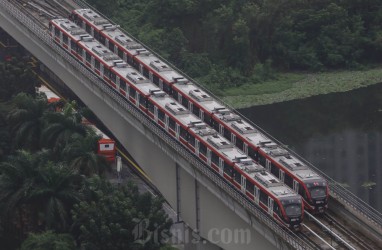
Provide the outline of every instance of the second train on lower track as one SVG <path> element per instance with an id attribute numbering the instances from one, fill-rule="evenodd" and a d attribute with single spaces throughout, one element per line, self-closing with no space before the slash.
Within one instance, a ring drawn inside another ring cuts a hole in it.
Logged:
<path id="1" fill-rule="evenodd" d="M 195 115 L 181 105 L 173 98 L 164 92 L 133 68 L 129 66 L 117 56 L 72 22 L 67 19 L 56 19 L 50 21 L 49 28 L 53 40 L 102 79 L 113 89 L 143 112 L 154 122 L 187 148 L 209 167 L 245 196 L 282 225 L 294 230 L 299 230 L 303 218 L 304 206 L 300 196 L 257 163 Z"/>

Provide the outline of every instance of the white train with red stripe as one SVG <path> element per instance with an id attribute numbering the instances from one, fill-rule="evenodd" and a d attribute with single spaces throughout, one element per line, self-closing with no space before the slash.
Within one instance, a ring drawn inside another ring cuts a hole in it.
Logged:
<path id="1" fill-rule="evenodd" d="M 220 135 L 197 116 L 188 111 L 173 98 L 160 89 L 132 67 L 128 65 L 120 59 L 112 56 L 112 52 L 83 31 L 70 21 L 66 19 L 56 19 L 50 21 L 50 32 L 54 40 L 68 52 L 78 59 L 111 87 L 148 116 L 154 122 L 182 144 L 198 157 L 231 185 L 235 186 L 241 193 L 282 224 L 292 229 L 298 230 L 303 217 L 303 205 L 301 197 L 254 161 L 229 141 Z"/>
<path id="2" fill-rule="evenodd" d="M 97 154 L 104 156 L 108 162 L 114 162 L 115 160 L 116 152 L 116 148 L 115 141 L 109 137 L 101 131 L 93 124 L 84 118 L 83 119 L 82 123 L 88 125 L 86 126 L 91 127 L 96 134 L 102 138 L 98 140 L 97 150 Z M 43 93 L 47 96 L 48 103 L 53 103 L 58 102 L 61 98 L 54 93 L 54 92 L 44 85 L 41 85 L 37 90 L 38 93 Z"/>
<path id="3" fill-rule="evenodd" d="M 222 135 L 245 152 L 249 156 L 274 174 L 303 197 L 306 208 L 313 213 L 322 213 L 327 209 L 329 193 L 327 181 L 310 168 L 293 153 L 287 150 L 263 133 L 248 123 L 239 115 L 215 99 L 198 86 L 193 83 L 183 75 L 172 68 L 130 36 L 92 10 L 88 9 L 79 9 L 72 12 L 71 19 L 113 52 L 136 69 L 162 90 L 174 98 L 185 107 L 215 129 Z"/>

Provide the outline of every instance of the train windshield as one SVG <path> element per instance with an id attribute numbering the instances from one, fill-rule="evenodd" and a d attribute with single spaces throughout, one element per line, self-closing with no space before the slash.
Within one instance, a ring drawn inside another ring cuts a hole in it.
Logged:
<path id="1" fill-rule="evenodd" d="M 297 216 L 301 215 L 302 211 L 302 208 L 301 203 L 294 203 L 296 204 L 291 204 L 285 205 L 285 210 L 286 214 L 288 217 L 291 216 Z"/>
<path id="2" fill-rule="evenodd" d="M 322 187 L 311 187 L 309 190 L 311 194 L 312 199 L 325 197 L 326 195 L 326 187 L 320 186 Z"/>

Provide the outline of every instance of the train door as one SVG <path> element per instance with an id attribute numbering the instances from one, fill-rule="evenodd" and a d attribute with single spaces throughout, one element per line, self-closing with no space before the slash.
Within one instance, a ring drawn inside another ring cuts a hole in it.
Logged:
<path id="1" fill-rule="evenodd" d="M 175 128 L 176 132 L 176 139 L 180 140 L 179 139 L 180 132 L 180 128 L 179 124 L 176 124 Z"/>
<path id="2" fill-rule="evenodd" d="M 94 71 L 95 59 L 92 55 L 91 60 L 91 67 Z"/>
<path id="3" fill-rule="evenodd" d="M 195 153 L 198 157 L 199 154 L 199 151 L 200 143 L 196 138 L 195 141 Z"/>
<path id="4" fill-rule="evenodd" d="M 211 150 L 207 148 L 207 162 L 208 166 L 211 166 Z"/>
<path id="5" fill-rule="evenodd" d="M 241 176 L 241 190 L 244 194 L 246 190 L 246 177 L 242 175 Z"/>
<path id="6" fill-rule="evenodd" d="M 152 83 L 153 81 L 153 74 L 150 70 L 149 74 L 149 78 Z"/>
<path id="7" fill-rule="evenodd" d="M 243 151 L 247 156 L 248 154 L 248 143 L 247 145 L 244 141 L 243 146 Z"/>
<path id="8" fill-rule="evenodd" d="M 203 122 L 204 120 L 204 113 L 201 109 L 200 111 L 200 118 Z"/>
<path id="9" fill-rule="evenodd" d="M 127 54 L 125 53 L 123 53 L 123 60 L 126 61 L 127 61 Z"/>
<path id="10" fill-rule="evenodd" d="M 139 64 L 139 71 L 143 76 L 143 65 L 141 64 Z"/>
<path id="11" fill-rule="evenodd" d="M 285 176 L 285 172 L 280 169 L 279 172 L 279 177 L 280 181 L 284 183 Z"/>
<path id="12" fill-rule="evenodd" d="M 63 32 L 60 31 L 59 36 L 61 46 L 63 43 Z"/>
<path id="13" fill-rule="evenodd" d="M 95 28 L 91 27 L 91 36 L 94 37 L 94 29 Z"/>
<path id="14" fill-rule="evenodd" d="M 223 137 L 224 135 L 224 126 L 221 124 L 219 124 L 219 132 Z"/>
<path id="15" fill-rule="evenodd" d="M 104 65 L 102 64 L 100 64 L 100 74 L 101 78 L 103 78 L 104 72 Z"/>
<path id="16" fill-rule="evenodd" d="M 299 183 L 295 180 L 293 180 L 293 189 L 297 194 L 299 190 Z"/>
<path id="17" fill-rule="evenodd" d="M 260 192 L 259 188 L 255 186 L 254 194 L 255 200 L 255 202 L 258 206 L 259 202 Z"/>
<path id="18" fill-rule="evenodd" d="M 159 79 L 159 87 L 162 91 L 163 89 L 163 80 L 161 79 Z M 179 101 L 180 103 L 182 102 L 180 101 Z"/>
<path id="19" fill-rule="evenodd" d="M 268 198 L 268 212 L 272 217 L 273 215 L 273 205 L 274 201 L 269 195 Z"/>
<path id="20" fill-rule="evenodd" d="M 232 133 L 231 136 L 231 141 L 235 146 L 236 142 L 236 135 Z"/>
<path id="21" fill-rule="evenodd" d="M 109 40 L 107 39 L 105 39 L 105 47 L 109 48 Z"/>
<path id="22" fill-rule="evenodd" d="M 223 159 L 219 157 L 219 171 L 220 175 L 224 176 L 222 175 L 224 175 L 224 160 Z"/>
<path id="23" fill-rule="evenodd" d="M 158 122 L 158 109 L 155 105 L 154 107 L 154 119 L 157 124 Z"/>
<path id="24" fill-rule="evenodd" d="M 139 100 L 140 95 L 138 91 L 135 93 L 135 98 L 136 102 L 135 102 L 137 107 L 139 108 L 140 103 Z"/>
<path id="25" fill-rule="evenodd" d="M 182 96 L 179 92 L 178 94 L 178 102 L 181 103 L 182 103 Z"/>
<path id="26" fill-rule="evenodd" d="M 120 89 L 120 79 L 118 75 L 116 77 L 116 84 L 117 88 L 116 86 L 118 93 Z"/>
<path id="27" fill-rule="evenodd" d="M 191 102 L 188 103 L 188 108 L 191 113 L 193 108 L 193 103 Z"/>
<path id="28" fill-rule="evenodd" d="M 270 160 L 266 159 L 266 168 L 268 172 L 271 172 L 271 164 Z"/>
<path id="29" fill-rule="evenodd" d="M 169 119 L 168 115 L 165 115 L 165 127 L 166 131 L 168 131 L 169 125 Z"/>

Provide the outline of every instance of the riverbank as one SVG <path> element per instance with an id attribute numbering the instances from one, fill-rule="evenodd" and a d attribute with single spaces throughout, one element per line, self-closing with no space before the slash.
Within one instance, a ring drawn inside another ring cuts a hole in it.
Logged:
<path id="1" fill-rule="evenodd" d="M 278 75 L 277 79 L 260 84 L 244 85 L 237 88 L 232 88 L 221 91 L 223 95 L 221 98 L 227 103 L 236 108 L 244 108 L 252 106 L 262 105 L 298 99 L 306 98 L 312 96 L 337 92 L 344 92 L 359 88 L 364 87 L 382 82 L 382 66 L 372 69 L 360 71 L 345 71 L 321 73 L 310 74 L 296 73 L 287 73 Z"/>

